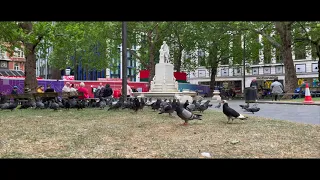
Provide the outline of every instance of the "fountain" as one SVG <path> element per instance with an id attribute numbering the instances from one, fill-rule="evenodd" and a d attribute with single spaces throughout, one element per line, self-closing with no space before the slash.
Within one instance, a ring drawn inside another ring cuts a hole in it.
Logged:
<path id="1" fill-rule="evenodd" d="M 181 103 L 184 103 L 188 99 L 190 103 L 191 102 L 193 98 L 192 97 L 196 96 L 196 92 L 192 91 L 187 91 L 179 92 L 178 87 L 178 83 L 175 78 L 174 75 L 174 66 L 170 61 L 169 47 L 168 46 L 165 41 L 164 41 L 159 51 L 160 52 L 160 56 L 159 63 L 156 64 L 155 69 L 155 77 L 154 75 L 152 82 L 151 80 L 150 88 L 149 92 L 133 92 L 134 96 L 146 97 L 157 98 L 164 98 L 171 99 L 175 98 L 180 100 Z"/>

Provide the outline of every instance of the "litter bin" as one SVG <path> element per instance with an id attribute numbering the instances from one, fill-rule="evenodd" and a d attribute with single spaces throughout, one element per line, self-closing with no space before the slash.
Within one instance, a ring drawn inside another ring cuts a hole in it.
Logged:
<path id="1" fill-rule="evenodd" d="M 252 103 L 256 102 L 257 98 L 257 90 L 255 88 L 249 87 L 247 88 L 245 88 L 245 103 Z"/>

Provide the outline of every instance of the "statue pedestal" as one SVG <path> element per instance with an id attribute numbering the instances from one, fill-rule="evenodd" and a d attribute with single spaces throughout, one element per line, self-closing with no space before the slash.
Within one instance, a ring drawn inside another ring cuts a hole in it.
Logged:
<path id="1" fill-rule="evenodd" d="M 214 94 L 212 98 L 212 100 L 221 101 L 221 98 L 219 90 L 214 90 L 213 94 Z"/>
<path id="2" fill-rule="evenodd" d="M 150 92 L 178 92 L 178 83 L 177 83 L 175 78 L 174 77 L 174 67 L 172 64 L 168 63 L 157 63 L 155 67 L 155 75 L 153 79 L 153 81 L 151 81 L 151 85 Z"/>

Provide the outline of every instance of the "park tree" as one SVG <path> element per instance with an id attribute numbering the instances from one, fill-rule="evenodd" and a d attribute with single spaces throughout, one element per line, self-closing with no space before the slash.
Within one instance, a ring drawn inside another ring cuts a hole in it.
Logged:
<path id="1" fill-rule="evenodd" d="M 199 30 L 196 31 L 197 37 L 198 59 L 198 65 L 204 66 L 209 70 L 210 76 L 210 96 L 213 93 L 216 80 L 215 80 L 217 73 L 217 69 L 219 65 L 229 65 L 229 67 L 232 67 L 237 70 L 242 69 L 244 56 L 243 55 L 243 39 L 244 31 L 236 31 L 237 23 L 235 22 L 196 22 L 194 26 Z M 251 33 L 247 33 L 246 38 L 246 52 L 246 59 L 250 60 L 258 58 L 260 45 L 259 46 L 257 34 Z"/>
<path id="2" fill-rule="evenodd" d="M 198 29 L 193 26 L 197 23 L 193 22 L 171 22 L 170 27 L 169 25 L 169 30 L 167 33 L 167 37 L 164 38 L 167 42 L 167 43 L 170 48 L 170 56 L 173 61 L 174 67 L 174 68 L 177 72 L 181 72 L 182 69 L 186 71 L 189 71 L 195 69 L 196 65 L 196 63 L 192 62 L 191 59 L 186 59 L 186 62 L 183 61 L 184 57 L 182 56 L 185 54 L 190 54 L 194 51 L 195 51 L 197 47 L 196 48 L 198 38 L 197 31 Z"/>
<path id="3" fill-rule="evenodd" d="M 318 80 L 320 81 L 320 35 L 320 23 L 318 22 L 297 22 L 296 24 L 296 28 L 298 32 L 294 38 L 295 45 L 300 45 L 304 46 L 305 45 L 310 45 L 305 49 L 311 50 L 312 55 L 312 59 L 317 59 L 318 57 Z"/>
<path id="4" fill-rule="evenodd" d="M 297 78 L 294 66 L 292 55 L 292 46 L 293 42 L 292 35 L 293 26 L 294 22 L 282 22 L 243 22 L 238 25 L 238 30 L 249 31 L 257 33 L 262 35 L 265 39 L 269 41 L 273 47 L 280 50 L 283 60 L 285 71 L 285 91 L 292 94 L 297 86 Z M 285 98 L 290 97 L 288 96 L 290 95 L 282 97 Z M 276 32 L 274 33 L 268 33 L 270 32 Z"/>
<path id="5" fill-rule="evenodd" d="M 52 22 L 17 22 L 0 22 L 0 38 L 1 48 L 13 55 L 15 48 L 23 49 L 25 56 L 26 60 L 25 67 L 25 80 L 24 82 L 25 88 L 30 88 L 32 92 L 35 92 L 37 86 L 36 71 L 36 65 L 37 55 L 36 57 L 37 52 L 43 50 L 43 54 L 47 53 L 47 50 L 44 50 L 45 45 L 52 36 L 53 34 L 53 26 Z"/>
<path id="6" fill-rule="evenodd" d="M 77 76 L 76 68 L 80 65 L 86 69 L 86 78 L 89 79 L 89 75 L 88 71 L 95 69 L 100 70 L 108 68 L 112 69 L 116 68 L 117 63 L 119 60 L 119 51 L 118 47 L 121 42 L 121 38 L 119 32 L 120 23 L 114 22 L 57 22 L 55 25 L 55 36 L 51 39 L 51 43 L 53 46 L 53 50 L 49 57 L 50 64 L 56 68 L 63 69 L 69 66 L 73 66 L 75 79 Z"/>
<path id="7" fill-rule="evenodd" d="M 151 82 L 155 74 L 155 65 L 159 60 L 159 50 L 164 38 L 168 36 L 170 22 L 128 22 L 128 43 L 127 43 L 129 50 L 134 57 L 140 62 L 142 68 L 144 68 L 150 71 L 149 78 L 149 83 Z M 139 48 L 136 52 L 131 49 L 134 46 L 139 46 Z"/>

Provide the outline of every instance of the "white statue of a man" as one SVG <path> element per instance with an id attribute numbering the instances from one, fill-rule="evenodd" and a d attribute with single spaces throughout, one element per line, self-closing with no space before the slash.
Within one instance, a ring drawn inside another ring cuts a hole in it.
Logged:
<path id="1" fill-rule="evenodd" d="M 161 62 L 164 63 L 168 63 L 170 60 L 169 48 L 167 44 L 166 45 L 166 41 L 163 41 L 163 45 L 161 47 L 159 51 L 160 53 L 160 64 Z"/>

